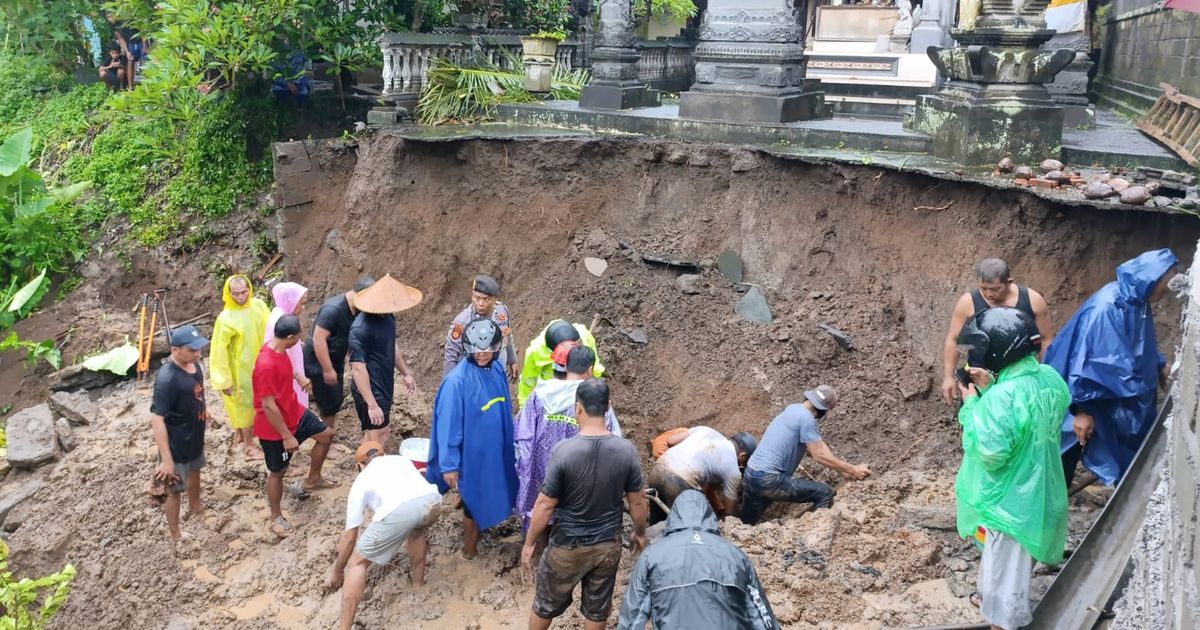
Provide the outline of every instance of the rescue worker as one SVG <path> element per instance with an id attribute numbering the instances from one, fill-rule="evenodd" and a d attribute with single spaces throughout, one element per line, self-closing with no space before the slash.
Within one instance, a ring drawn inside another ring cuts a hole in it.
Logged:
<path id="1" fill-rule="evenodd" d="M 264 341 L 265 327 L 271 311 L 262 300 L 254 296 L 253 287 L 248 277 L 242 274 L 235 274 L 226 279 L 223 290 L 224 308 L 214 322 L 209 364 L 210 383 L 213 389 L 220 392 L 230 427 L 234 431 L 233 442 L 242 444 L 245 460 L 255 461 L 263 457 L 263 453 L 255 446 L 253 431 L 255 412 L 252 379 L 255 364 Z"/>
<path id="2" fill-rule="evenodd" d="M 686 433 L 677 433 L 667 440 L 668 449 L 657 459 L 648 476 L 648 485 L 655 490 L 658 498 L 669 510 L 681 492 L 691 489 L 703 492 L 720 518 L 736 513 L 742 482 L 742 470 L 757 447 L 754 437 L 744 431 L 727 438 L 710 427 L 699 426 L 688 429 Z M 651 502 L 650 524 L 656 523 L 668 517 L 657 504 Z"/>
<path id="3" fill-rule="evenodd" d="M 504 338 L 498 325 L 490 319 L 478 318 L 466 325 L 463 333 L 464 347 L 471 360 L 461 362 L 442 382 L 435 397 L 426 478 L 444 494 L 453 488 L 462 499 L 464 540 L 463 556 L 469 559 L 476 556 L 480 532 L 500 524 L 512 514 L 518 489 L 513 432 L 513 418 L 507 379 L 497 359 Z"/>
<path id="4" fill-rule="evenodd" d="M 1002 306 L 1013 307 L 1023 312 L 1035 321 L 1041 338 L 1040 350 L 1047 348 L 1051 342 L 1054 334 L 1045 299 L 1039 292 L 1014 282 L 1007 262 L 997 258 L 990 258 L 980 261 L 975 268 L 975 273 L 978 284 L 977 288 L 961 295 L 954 307 L 943 348 L 943 377 L 940 390 L 943 399 L 947 404 L 951 403 L 957 390 L 954 372 L 959 367 L 957 339 L 963 324 L 968 318 L 990 307 Z"/>
<path id="5" fill-rule="evenodd" d="M 583 324 L 574 324 L 560 319 L 551 321 L 549 325 L 532 339 L 527 349 L 518 384 L 518 406 L 524 405 L 527 398 L 539 381 L 552 379 L 553 375 L 553 352 L 564 341 L 574 341 L 591 349 L 597 355 L 592 374 L 597 378 L 604 377 L 605 371 L 598 353 L 594 336 Z"/>
<path id="6" fill-rule="evenodd" d="M 396 314 L 418 305 L 422 298 L 421 291 L 398 282 L 388 274 L 356 295 L 353 304 L 359 312 L 351 326 L 348 337 L 348 351 L 352 377 L 352 391 L 355 407 L 363 434 L 363 440 L 386 445 L 390 432 L 390 417 L 395 385 L 395 371 L 399 371 L 408 396 L 414 395 L 416 390 L 414 379 L 404 359 L 396 337 Z"/>
<path id="7" fill-rule="evenodd" d="M 560 344 L 554 355 L 554 380 L 540 381 L 516 418 L 515 436 L 519 485 L 517 507 L 523 530 L 528 530 L 532 509 L 541 488 L 552 448 L 558 443 L 577 434 L 579 429 L 575 413 L 576 390 L 580 384 L 591 377 L 596 355 L 588 348 L 569 341 Z M 619 437 L 623 436 L 615 413 L 610 407 L 604 416 L 607 431 Z"/>
<path id="8" fill-rule="evenodd" d="M 814 509 L 829 508 L 833 505 L 834 490 L 826 483 L 792 477 L 807 453 L 820 464 L 843 475 L 846 479 L 861 480 L 870 475 L 872 471 L 864 464 L 851 464 L 836 457 L 821 436 L 816 422 L 837 406 L 839 398 L 835 389 L 827 385 L 821 385 L 804 393 L 805 402 L 788 406 L 769 424 L 758 447 L 747 462 L 743 483 L 743 502 L 740 518 L 745 524 L 755 524 L 773 501 L 783 501 L 814 504 Z"/>
<path id="9" fill-rule="evenodd" d="M 617 626 L 618 630 L 643 630 L 650 620 L 656 630 L 691 630 L 703 628 L 723 629 L 774 630 L 780 628 L 750 559 L 736 546 L 719 536 L 717 519 L 708 501 L 697 491 L 688 489 L 680 493 L 671 509 L 661 538 L 646 548 L 633 567 L 624 597 Z"/>
<path id="10" fill-rule="evenodd" d="M 962 427 L 963 458 L 956 479 L 957 530 L 963 538 L 974 537 L 983 547 L 978 579 L 978 602 L 984 619 L 995 628 L 1014 630 L 1032 622 L 1029 590 L 1034 560 L 1053 566 L 1061 562 L 1067 531 L 1067 497 L 1059 457 L 1058 429 L 1071 398 L 1066 384 L 1053 368 L 1037 363 L 1038 331 L 1032 318 L 1015 308 L 993 307 L 971 317 L 964 325 L 958 341 L 968 350 L 970 385 L 958 384 L 964 402 L 957 416 Z"/>
<path id="11" fill-rule="evenodd" d="M 480 317 L 493 320 L 499 327 L 503 336 L 502 349 L 497 360 L 508 377 L 515 381 L 521 371 L 516 359 L 515 343 L 512 336 L 512 324 L 508 308 L 499 301 L 500 289 L 498 282 L 490 276 L 480 275 L 474 278 L 471 294 L 471 304 L 458 314 L 452 322 L 445 341 L 444 354 L 443 379 L 466 357 L 463 347 L 462 336 L 465 326 L 475 319 Z"/>
<path id="12" fill-rule="evenodd" d="M 1143 253 L 1117 267 L 1116 278 L 1090 297 L 1075 313 L 1046 352 L 1045 363 L 1051 366 L 1067 381 L 1071 395 L 1071 407 L 1062 425 L 1062 458 L 1066 484 L 1070 482 L 1080 461 L 1106 485 L 1116 485 L 1130 465 L 1156 418 L 1157 391 L 1166 389 L 1169 372 L 1165 358 L 1158 350 L 1151 305 L 1167 295 L 1167 283 L 1175 274 L 1176 257 L 1168 248 Z"/>

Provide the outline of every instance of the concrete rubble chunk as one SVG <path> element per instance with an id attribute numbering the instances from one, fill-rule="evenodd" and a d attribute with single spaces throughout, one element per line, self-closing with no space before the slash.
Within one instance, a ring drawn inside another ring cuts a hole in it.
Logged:
<path id="1" fill-rule="evenodd" d="M 748 320 L 759 323 L 770 324 L 773 320 L 773 316 L 767 300 L 761 290 L 757 287 L 753 287 L 735 304 L 735 312 L 739 315 Z"/>
<path id="2" fill-rule="evenodd" d="M 583 262 L 586 269 L 594 276 L 599 277 L 606 271 L 608 264 L 604 259 L 593 257 L 586 257 Z"/>
<path id="3" fill-rule="evenodd" d="M 99 414 L 99 406 L 91 400 L 86 391 L 80 390 L 72 393 L 62 392 L 56 392 L 50 397 L 49 404 L 54 413 L 67 419 L 70 423 L 78 425 L 89 425 Z"/>
<path id="4" fill-rule="evenodd" d="M 33 496 L 43 488 L 45 487 L 45 483 L 39 479 L 33 479 L 28 481 L 13 492 L 8 493 L 0 498 L 0 522 L 4 521 L 10 511 L 18 505 Z"/>
<path id="5" fill-rule="evenodd" d="M 54 425 L 54 418 L 48 404 L 42 404 L 20 411 L 9 418 L 6 429 L 7 439 L 8 461 L 15 468 L 35 468 L 55 459 L 58 451 L 57 440 Z"/>
<path id="6" fill-rule="evenodd" d="M 951 505 L 939 504 L 922 505 L 906 503 L 900 505 L 897 510 L 896 519 L 897 525 L 904 526 L 938 530 L 953 531 L 957 529 L 956 513 L 955 506 Z"/>
<path id="7" fill-rule="evenodd" d="M 703 280 L 701 275 L 696 274 L 683 274 L 677 278 L 677 286 L 682 293 L 690 295 L 700 294 L 703 288 L 702 284 Z"/>
<path id="8" fill-rule="evenodd" d="M 72 433 L 71 424 L 65 417 L 59 417 L 55 423 L 55 430 L 58 443 L 64 452 L 72 452 L 76 446 L 76 440 Z"/>
<path id="9" fill-rule="evenodd" d="M 717 267 L 721 274 L 730 282 L 735 284 L 743 281 L 743 261 L 736 253 L 729 249 L 725 249 L 719 257 L 717 261 Z"/>
<path id="10" fill-rule="evenodd" d="M 730 166 L 732 172 L 746 172 L 758 169 L 762 167 L 762 161 L 757 153 L 747 150 L 740 150 L 732 152 Z"/>

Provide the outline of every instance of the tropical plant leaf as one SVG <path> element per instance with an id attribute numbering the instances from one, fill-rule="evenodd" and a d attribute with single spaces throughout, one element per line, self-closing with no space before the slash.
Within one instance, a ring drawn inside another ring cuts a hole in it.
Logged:
<path id="1" fill-rule="evenodd" d="M 32 146 L 32 127 L 26 127 L 7 138 L 0 146 L 0 176 L 6 177 L 10 176 L 23 166 L 27 164 L 30 158 Z"/>
<path id="2" fill-rule="evenodd" d="M 28 301 L 34 296 L 45 280 L 47 271 L 43 269 L 36 278 L 28 283 L 20 289 L 14 295 L 7 308 L 7 312 L 14 312 L 18 311 L 25 306 Z"/>
<path id="3" fill-rule="evenodd" d="M 73 201 L 81 195 L 86 190 L 90 187 L 91 182 L 80 182 L 62 187 L 49 189 L 48 192 L 55 202 L 62 203 L 69 203 Z"/>

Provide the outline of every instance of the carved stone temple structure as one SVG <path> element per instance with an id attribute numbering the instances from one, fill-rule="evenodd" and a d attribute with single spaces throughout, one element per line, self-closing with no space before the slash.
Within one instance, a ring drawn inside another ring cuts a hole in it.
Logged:
<path id="1" fill-rule="evenodd" d="M 580 107 L 592 109 L 625 109 L 659 104 L 658 92 L 650 90 L 639 80 L 638 71 L 639 52 L 635 49 L 634 19 L 630 0 L 600 0 L 598 10 L 600 21 L 595 37 L 595 46 L 592 52 L 592 79 L 580 94 Z"/>
<path id="2" fill-rule="evenodd" d="M 806 78 L 804 50 L 804 12 L 792 7 L 792 0 L 710 0 L 700 30 L 700 42 L 693 53 L 696 63 L 696 83 L 681 96 L 679 114 L 683 118 L 751 122 L 780 123 L 817 118 L 825 115 L 824 95 L 819 88 L 819 80 Z"/>
<path id="3" fill-rule="evenodd" d="M 1045 85 L 1074 58 L 1074 50 L 1043 51 L 1038 48 L 1053 36 L 1054 31 L 1046 29 L 1043 14 L 1049 0 L 982 0 L 981 10 L 973 28 L 953 30 L 951 34 L 959 45 L 953 48 L 930 47 L 929 56 L 947 81 L 938 93 L 920 97 L 909 128 L 932 137 L 932 154 L 965 165 L 985 165 L 1009 156 L 1019 162 L 1032 163 L 1060 155 L 1064 111 L 1052 98 Z"/>

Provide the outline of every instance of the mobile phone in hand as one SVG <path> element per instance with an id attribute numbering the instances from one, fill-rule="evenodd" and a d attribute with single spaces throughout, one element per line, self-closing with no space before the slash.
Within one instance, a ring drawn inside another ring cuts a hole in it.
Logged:
<path id="1" fill-rule="evenodd" d="M 964 368 L 958 368 L 955 372 L 955 378 L 963 387 L 968 388 L 972 386 L 973 384 L 970 373 Z"/>

